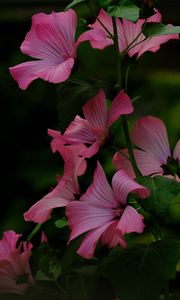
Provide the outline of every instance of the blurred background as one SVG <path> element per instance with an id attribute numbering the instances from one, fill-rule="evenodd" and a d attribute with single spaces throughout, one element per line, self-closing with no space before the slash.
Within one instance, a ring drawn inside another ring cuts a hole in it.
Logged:
<path id="1" fill-rule="evenodd" d="M 11 228 L 19 232 L 29 232 L 29 224 L 24 223 L 22 215 L 29 207 L 47 193 L 56 183 L 56 175 L 61 173 L 62 163 L 58 155 L 52 153 L 50 146 L 50 138 L 47 134 L 47 128 L 58 129 L 57 96 L 57 86 L 40 80 L 34 81 L 25 92 L 20 89 L 9 73 L 8 68 L 29 59 L 19 51 L 20 46 L 31 25 L 31 16 L 38 12 L 62 11 L 70 1 L 56 0 L 4 0 L 0 0 L 0 63 L 1 127 L 1 219 L 0 233 Z M 162 118 L 167 127 L 172 150 L 180 135 L 180 41 L 173 40 L 161 46 L 161 50 L 154 54 L 150 53 L 144 54 L 137 63 L 133 63 L 128 86 L 128 92 L 131 97 L 141 96 L 135 103 L 136 111 L 132 117 L 131 123 L 140 116 L 151 114 Z M 113 61 L 109 59 L 111 50 L 107 49 L 102 56 L 99 51 L 91 50 L 87 42 L 79 48 L 80 58 L 85 61 L 83 68 L 91 76 L 102 74 L 105 80 L 109 80 L 111 74 L 106 72 Z M 171 23 L 175 25 L 180 25 L 180 0 L 161 0 L 160 5 L 160 10 L 163 16 L 164 23 Z M 76 7 L 79 16 L 91 18 L 86 6 L 83 4 Z"/>

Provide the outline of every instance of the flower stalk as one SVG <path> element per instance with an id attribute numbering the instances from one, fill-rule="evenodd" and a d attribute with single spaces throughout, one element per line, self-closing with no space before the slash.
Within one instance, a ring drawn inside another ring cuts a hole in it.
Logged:
<path id="1" fill-rule="evenodd" d="M 121 89 L 122 89 L 122 57 L 121 57 L 119 52 L 118 37 L 117 26 L 115 17 L 112 17 L 113 28 L 114 34 L 114 47 L 115 51 L 116 67 L 116 72 L 117 76 L 116 87 L 118 91 Z M 132 165 L 136 176 L 140 176 L 141 174 L 137 166 L 134 155 L 133 148 L 130 137 L 127 118 L 126 116 L 121 116 L 122 123 L 123 129 L 124 134 L 126 143 L 127 146 L 130 159 Z"/>

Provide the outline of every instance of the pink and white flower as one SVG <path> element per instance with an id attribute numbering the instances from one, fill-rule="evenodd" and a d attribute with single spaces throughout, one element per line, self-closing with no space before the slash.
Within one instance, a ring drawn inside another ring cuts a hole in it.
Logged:
<path id="1" fill-rule="evenodd" d="M 87 147 L 81 144 L 77 145 L 65 146 L 62 141 L 60 132 L 49 130 L 49 134 L 53 137 L 51 144 L 53 152 L 58 151 L 62 157 L 65 163 L 64 166 L 64 173 L 62 177 L 58 178 L 58 183 L 56 187 L 50 192 L 40 200 L 31 207 L 24 215 L 25 221 L 32 221 L 38 223 L 42 223 L 48 220 L 52 212 L 52 209 L 59 207 L 63 207 L 67 205 L 70 201 L 75 200 L 75 195 L 80 193 L 78 181 L 78 177 L 84 174 L 86 170 L 87 165 L 85 159 L 78 154 Z"/>
<path id="2" fill-rule="evenodd" d="M 85 157 L 90 157 L 97 153 L 100 147 L 105 141 L 108 136 L 108 131 L 110 126 L 122 115 L 129 114 L 133 112 L 133 107 L 130 99 L 126 93 L 122 89 L 118 94 L 113 101 L 110 108 L 107 110 L 106 101 L 106 97 L 104 91 L 101 89 L 96 96 L 89 100 L 83 107 L 83 111 L 85 119 L 81 118 L 80 116 L 76 116 L 74 120 L 70 124 L 62 136 L 63 142 L 76 145 L 82 143 L 91 145 L 90 147 L 82 151 L 80 154 Z"/>
<path id="3" fill-rule="evenodd" d="M 132 129 L 131 137 L 134 144 L 138 149 L 134 149 L 134 153 L 137 165 L 143 176 L 150 175 L 172 175 L 176 177 L 176 180 L 179 180 L 180 172 L 180 140 L 178 141 L 172 155 L 171 153 L 167 133 L 166 128 L 163 122 L 159 119 L 155 117 L 151 116 L 146 116 L 141 118 L 137 121 Z M 114 164 L 118 170 L 121 169 L 125 170 L 128 175 L 132 178 L 136 177 L 130 162 L 128 153 L 127 149 L 123 149 L 116 153 L 113 159 Z"/>
<path id="4" fill-rule="evenodd" d="M 20 234 L 16 234 L 15 232 L 10 230 L 3 233 L 3 237 L 0 241 L 0 293 L 11 293 L 24 294 L 26 290 L 30 285 L 34 283 L 34 280 L 32 276 L 30 268 L 29 261 L 31 254 L 32 244 L 25 242 L 21 242 L 17 245 L 21 236 Z"/>
<path id="5" fill-rule="evenodd" d="M 71 73 L 76 55 L 75 34 L 76 30 L 77 18 L 75 11 L 71 9 L 66 12 L 57 13 L 53 12 L 48 15 L 44 13 L 38 13 L 32 17 L 32 26 L 21 46 L 21 52 L 37 59 L 32 61 L 26 62 L 10 68 L 10 72 L 12 76 L 18 83 L 21 89 L 25 90 L 33 80 L 40 78 L 53 83 L 59 83 L 68 79 Z"/>
<path id="6" fill-rule="evenodd" d="M 137 55 L 137 59 L 143 54 L 148 51 L 155 52 L 160 49 L 160 45 L 172 39 L 178 39 L 180 35 L 176 34 L 172 34 L 161 36 L 154 37 L 145 39 L 144 33 L 141 33 L 142 26 L 144 25 L 145 21 L 144 19 L 140 19 L 135 23 L 125 19 L 120 20 L 119 18 L 116 18 L 117 29 L 118 33 L 118 41 L 120 54 L 127 50 L 129 56 Z M 110 45 L 113 45 L 113 28 L 112 19 L 102 8 L 99 13 L 98 18 L 93 24 L 89 25 L 91 29 L 82 34 L 79 38 L 77 42 L 78 46 L 82 41 L 89 41 L 93 48 L 102 49 Z M 148 18 L 146 22 L 155 22 L 160 23 L 162 19 L 161 13 L 157 11 L 154 15 Z M 171 24 L 167 26 L 172 26 Z M 103 28 L 102 23 L 104 26 Z"/>
<path id="7" fill-rule="evenodd" d="M 94 175 L 93 183 L 89 187 L 84 195 L 80 199 L 80 201 L 74 201 L 68 204 L 66 211 L 69 225 L 72 231 L 70 237 L 69 242 L 83 233 L 87 232 L 86 236 L 83 240 L 81 245 L 77 252 L 85 258 L 90 258 L 93 256 L 98 239 L 102 244 L 106 244 L 110 247 L 114 247 L 120 243 L 124 248 L 126 244 L 124 237 L 126 233 L 136 232 L 141 233 L 144 229 L 143 216 L 136 211 L 133 207 L 127 204 L 127 197 L 130 192 L 137 193 L 141 199 L 145 198 L 149 196 L 149 190 L 145 187 L 141 186 L 132 179 L 122 170 L 115 173 L 112 179 L 112 187 L 109 185 L 102 167 L 98 162 Z"/>

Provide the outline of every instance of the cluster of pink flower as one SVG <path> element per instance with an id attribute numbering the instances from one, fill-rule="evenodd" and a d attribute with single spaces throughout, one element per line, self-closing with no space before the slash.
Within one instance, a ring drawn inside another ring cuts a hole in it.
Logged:
<path id="1" fill-rule="evenodd" d="M 119 91 L 108 110 L 106 104 L 106 96 L 103 90 L 99 90 L 96 96 L 89 100 L 83 107 L 84 119 L 77 115 L 63 134 L 53 130 L 47 131 L 52 138 L 51 148 L 53 152 L 58 151 L 64 161 L 64 173 L 53 190 L 30 208 L 24 215 L 25 220 L 40 223 L 47 221 L 51 214 L 53 209 L 59 207 L 66 207 L 66 213 L 71 231 L 69 242 L 83 233 L 87 233 L 78 249 L 78 253 L 87 259 L 93 257 L 97 242 L 113 247 L 119 244 L 126 248 L 125 234 L 133 232 L 142 233 L 144 228 L 143 216 L 127 202 L 128 193 L 135 193 L 142 199 L 147 198 L 150 193 L 148 189 L 135 181 L 135 175 L 129 159 L 128 149 L 119 150 L 113 157 L 113 162 L 117 170 L 112 178 L 112 185 L 109 184 L 102 166 L 99 161 L 95 170 L 93 182 L 82 196 L 77 178 L 85 173 L 87 166 L 86 159 L 95 155 L 108 137 L 109 128 L 120 116 L 132 113 L 134 109 L 130 98 L 123 90 Z M 75 41 L 75 35 L 77 23 L 76 12 L 71 9 L 66 12 L 56 13 L 49 15 L 41 13 L 34 16 L 32 20 L 32 27 L 21 47 L 21 52 L 37 59 L 37 60 L 26 62 L 11 68 L 10 72 L 13 78 L 18 82 L 21 89 L 26 89 L 33 80 L 40 78 L 55 83 L 66 81 L 70 76 L 76 57 L 79 44 L 88 40 L 93 48 L 102 49 L 113 44 L 113 26 L 111 17 L 103 10 L 101 10 L 95 23 Z M 175 176 L 179 180 L 178 174 L 166 174 L 166 167 L 170 158 L 180 164 L 180 140 L 176 146 L 172 157 L 165 127 L 162 121 L 154 117 L 146 116 L 137 121 L 132 130 L 132 141 L 137 148 L 134 152 L 137 165 L 142 175 L 166 175 Z M 6 232 L 0 244 L 0 285 L 3 291 L 12 290 L 12 292 L 22 293 L 33 281 L 29 266 L 29 259 L 31 252 L 31 244 L 23 243 L 16 245 L 20 236 L 12 232 Z M 161 44 L 171 39 L 179 39 L 177 34 L 155 37 L 146 39 L 141 30 L 145 20 L 140 19 L 135 23 L 128 20 L 116 18 L 116 22 L 118 34 L 119 53 L 127 53 L 130 57 L 134 55 L 138 58 L 146 51 L 156 52 Z M 148 18 L 145 22 L 161 22 L 161 14 L 157 11 L 152 17 Z M 80 199 L 76 199 L 75 195 L 79 195 Z"/>
<path id="2" fill-rule="evenodd" d="M 17 234 L 12 231 L 5 231 L 2 239 L 0 242 L 0 290 L 2 293 L 8 292 L 22 294 L 24 293 L 28 286 L 34 283 L 34 280 L 32 276 L 29 263 L 29 259 L 31 255 L 31 251 L 32 247 L 31 243 L 23 242 L 19 242 L 21 235 Z"/>

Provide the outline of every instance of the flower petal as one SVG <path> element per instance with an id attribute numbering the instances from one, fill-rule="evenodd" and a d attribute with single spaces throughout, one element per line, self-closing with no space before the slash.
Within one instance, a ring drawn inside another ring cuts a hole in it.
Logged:
<path id="1" fill-rule="evenodd" d="M 180 140 L 179 140 L 176 145 L 174 149 L 173 156 L 174 159 L 178 159 L 180 165 Z"/>
<path id="2" fill-rule="evenodd" d="M 107 38 L 107 34 L 105 31 L 97 29 L 91 29 L 81 34 L 76 44 L 78 47 L 82 42 L 86 41 L 89 41 L 91 45 L 92 48 L 99 49 L 101 50 L 108 46 L 113 44 L 113 40 L 109 38 Z"/>
<path id="3" fill-rule="evenodd" d="M 25 40 L 21 46 L 21 51 L 26 54 L 35 58 L 41 59 L 45 59 L 55 61 L 58 63 L 62 62 L 73 56 L 75 35 L 76 28 L 77 22 L 77 17 L 75 12 L 71 9 L 66 12 L 62 12 L 58 13 L 52 12 L 51 14 L 39 13 L 33 16 L 32 21 L 32 25 L 31 29 L 26 36 Z"/>
<path id="4" fill-rule="evenodd" d="M 103 233 L 114 221 L 110 222 L 108 222 L 108 223 L 96 229 L 90 231 L 83 240 L 83 241 L 77 252 L 77 253 L 85 258 L 89 259 L 93 257 L 96 245 L 98 241 L 98 240 Z"/>
<path id="5" fill-rule="evenodd" d="M 163 170 L 161 167 L 159 162 L 155 159 L 148 153 L 137 149 L 134 149 L 134 154 L 135 158 L 138 168 L 143 176 L 147 176 L 156 174 L 157 175 L 161 175 L 163 174 Z M 136 177 L 131 163 L 129 159 L 129 154 L 127 149 L 122 149 L 114 155 L 113 159 L 113 163 L 115 166 L 117 170 L 123 170 L 127 173 L 129 177 L 134 178 Z"/>
<path id="6" fill-rule="evenodd" d="M 68 143 L 75 144 L 86 143 L 91 144 L 96 141 L 96 137 L 94 135 L 91 130 L 91 127 L 88 121 L 78 116 L 75 117 L 75 118 L 70 124 L 66 130 L 63 136 L 64 140 Z"/>
<path id="7" fill-rule="evenodd" d="M 72 57 L 61 63 L 57 64 L 49 60 L 43 60 L 31 61 L 23 63 L 13 67 L 9 68 L 11 76 L 18 82 L 20 88 L 24 90 L 29 86 L 32 81 L 38 78 L 40 78 L 53 83 L 59 83 L 64 81 L 68 79 L 71 73 L 71 70 L 74 64 L 74 60 Z"/>
<path id="8" fill-rule="evenodd" d="M 151 116 L 147 116 L 139 119 L 134 126 L 132 130 L 132 140 L 135 145 L 140 148 L 146 152 L 161 164 L 165 164 L 167 161 L 167 157 L 171 156 L 168 138 L 166 129 L 164 123 L 159 119 L 155 117 Z"/>
<path id="9" fill-rule="evenodd" d="M 112 35 L 113 33 L 113 29 L 112 20 L 110 16 L 102 9 L 101 9 L 98 15 L 98 20 L 94 21 L 96 22 L 88 26 L 91 28 L 91 29 L 80 36 L 78 40 L 78 44 L 81 42 L 88 40 L 93 48 L 99 49 L 103 49 L 108 46 L 113 44 L 113 40 L 109 35 L 105 29 L 106 28 Z"/>
<path id="10" fill-rule="evenodd" d="M 131 44 L 135 46 L 134 47 L 128 51 L 129 56 L 131 57 L 136 54 L 137 54 L 137 58 L 138 58 L 143 54 L 148 51 L 155 52 L 160 49 L 160 45 L 166 42 L 171 39 L 178 39 L 180 35 L 176 34 L 175 34 L 160 36 L 145 39 L 145 35 L 141 33 L 141 29 L 145 21 L 145 20 L 140 19 L 135 23 L 134 23 L 128 20 L 123 20 L 123 25 L 125 33 L 126 39 L 127 37 L 127 44 L 129 45 L 135 40 L 134 44 Z M 147 23 L 150 22 L 155 22 L 160 23 L 162 18 L 160 13 L 157 11 L 154 15 L 148 18 L 147 19 Z M 172 25 L 167 25 L 170 26 Z"/>
<path id="11" fill-rule="evenodd" d="M 73 193 L 75 193 L 74 188 L 70 179 L 66 182 L 63 177 L 56 187 L 49 193 L 36 203 L 25 213 L 24 214 L 24 219 L 27 221 L 32 221 L 40 224 L 46 221 L 47 221 L 51 214 L 53 208 L 62 207 L 66 206 L 70 201 L 74 200 L 74 196 Z"/>
<path id="12" fill-rule="evenodd" d="M 127 233 L 135 232 L 142 233 L 144 230 L 145 224 L 144 226 L 143 220 L 143 216 L 137 212 L 134 208 L 128 205 L 124 210 L 116 229 L 120 231 L 123 235 Z"/>
<path id="13" fill-rule="evenodd" d="M 68 79 L 70 75 L 76 53 L 74 37 L 75 35 L 77 19 L 76 14 L 73 10 L 66 11 L 68 12 L 54 13 L 48 15 L 41 13 L 35 15 L 32 20 L 32 26 L 30 32 L 26 36 L 25 40 L 22 44 L 21 49 L 22 52 L 36 58 L 41 59 L 36 61 L 31 61 L 23 63 L 9 69 L 12 76 L 18 82 L 20 89 L 26 89 L 33 80 L 40 78 L 53 83 L 59 83 Z"/>
<path id="14" fill-rule="evenodd" d="M 83 107 L 83 111 L 85 118 L 89 123 L 92 127 L 98 128 L 98 127 L 102 128 L 106 128 L 107 113 L 106 104 L 106 97 L 104 92 L 101 88 L 97 95 L 88 101 Z"/>
<path id="15" fill-rule="evenodd" d="M 139 197 L 143 199 L 148 197 L 150 193 L 148 189 L 146 187 L 142 186 L 136 182 L 131 178 L 122 170 L 116 172 L 112 179 L 112 187 L 117 199 L 121 204 L 125 205 L 127 197 L 130 192 L 137 193 Z"/>
<path id="16" fill-rule="evenodd" d="M 108 182 L 103 169 L 100 163 L 98 161 L 97 166 L 97 167 L 94 173 L 93 183 L 90 185 L 86 192 L 81 198 L 82 201 L 85 201 L 90 204 L 96 207 L 107 207 L 109 208 L 116 207 L 117 203 L 115 196 Z"/>
<path id="17" fill-rule="evenodd" d="M 87 149 L 83 149 L 80 153 L 81 156 L 85 158 L 90 158 L 94 155 L 99 151 L 100 145 L 99 141 L 97 140 L 96 142 L 91 145 L 92 146 L 85 148 Z"/>
<path id="18" fill-rule="evenodd" d="M 66 212 L 68 219 L 69 227 L 70 227 L 72 231 L 71 232 L 69 241 L 70 241 L 83 233 L 96 228 L 103 226 L 113 220 L 113 213 L 109 208 L 105 207 L 100 207 L 94 206 L 84 201 L 71 201 L 66 208 Z"/>
<path id="19" fill-rule="evenodd" d="M 118 221 L 114 221 L 103 233 L 100 238 L 100 242 L 105 245 L 108 245 L 110 249 L 111 248 L 115 247 L 119 244 L 121 244 L 123 248 L 127 246 L 127 245 L 124 239 L 122 234 L 118 231 L 116 229 L 117 226 L 119 221 L 117 220 Z"/>
<path id="20" fill-rule="evenodd" d="M 112 103 L 110 108 L 108 112 L 108 118 L 107 123 L 108 127 L 112 125 L 121 115 L 124 115 L 132 113 L 134 110 L 131 100 L 128 95 L 123 91 L 125 90 L 121 90 L 115 98 Z"/>

